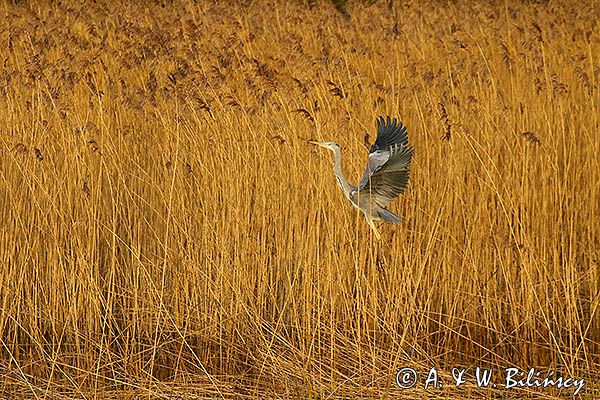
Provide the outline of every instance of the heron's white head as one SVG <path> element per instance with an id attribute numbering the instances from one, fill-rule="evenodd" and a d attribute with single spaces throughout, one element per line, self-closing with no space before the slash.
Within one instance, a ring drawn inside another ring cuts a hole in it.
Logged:
<path id="1" fill-rule="evenodd" d="M 312 144 L 314 144 L 324 148 L 326 148 L 332 151 L 335 151 L 335 149 L 339 149 L 339 145 L 337 143 L 333 142 L 326 142 L 308 141 Z"/>

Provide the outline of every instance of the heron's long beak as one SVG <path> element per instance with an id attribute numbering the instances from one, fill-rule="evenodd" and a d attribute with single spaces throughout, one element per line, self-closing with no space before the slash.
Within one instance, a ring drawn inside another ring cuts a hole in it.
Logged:
<path id="1" fill-rule="evenodd" d="M 321 147 L 328 148 L 328 146 L 321 142 L 313 141 L 309 141 L 309 143 L 320 146 Z"/>

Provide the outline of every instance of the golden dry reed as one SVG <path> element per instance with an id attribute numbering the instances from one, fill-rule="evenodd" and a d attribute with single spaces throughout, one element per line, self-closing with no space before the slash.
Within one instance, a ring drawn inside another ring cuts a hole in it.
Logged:
<path id="1" fill-rule="evenodd" d="M 600 7 L 597 1 L 503 2 L 336 2 L 232 2 L 37 2 L 4 0 L 0 5 L 0 388 L 1 398 L 191 398 L 252 397 L 321 399 L 344 398 L 548 398 L 572 396 L 572 388 L 478 389 L 472 381 L 454 388 L 451 367 L 476 368 L 534 368 L 587 379 L 579 398 L 600 397 L 600 156 Z M 360 180 L 378 115 L 398 116 L 406 125 L 415 151 L 408 191 L 390 207 L 404 222 L 381 227 L 383 240 L 377 243 L 363 218 L 341 195 L 333 177 L 331 154 L 309 145 L 308 140 L 335 140 L 343 147 L 343 167 L 350 181 Z M 444 388 L 401 390 L 395 383 L 396 371 L 408 365 L 422 373 L 437 366 Z"/>

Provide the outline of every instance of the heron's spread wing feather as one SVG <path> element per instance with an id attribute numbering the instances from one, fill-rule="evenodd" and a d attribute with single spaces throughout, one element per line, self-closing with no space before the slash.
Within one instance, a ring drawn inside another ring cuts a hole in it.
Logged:
<path id="1" fill-rule="evenodd" d="M 408 145 L 408 141 L 407 130 L 401 122 L 399 122 L 394 118 L 393 120 L 388 116 L 386 121 L 382 116 L 377 119 L 377 138 L 370 151 L 370 153 L 376 150 L 385 150 L 394 145 L 399 145 L 404 146 Z"/>
<path id="2" fill-rule="evenodd" d="M 359 186 L 359 191 L 369 187 L 374 199 L 380 206 L 385 207 L 396 197 L 403 192 L 408 182 L 409 169 L 413 151 L 409 145 L 406 127 L 395 119 L 391 120 L 389 116 L 384 120 L 383 116 L 377 119 L 377 139 L 371 148 L 367 167 Z"/>
<path id="3" fill-rule="evenodd" d="M 364 186 L 358 190 L 370 192 L 372 201 L 381 207 L 386 207 L 399 195 L 403 193 L 408 183 L 410 162 L 413 154 L 413 149 L 408 146 L 400 148 L 400 150 L 391 155 L 387 162 L 371 175 Z"/>

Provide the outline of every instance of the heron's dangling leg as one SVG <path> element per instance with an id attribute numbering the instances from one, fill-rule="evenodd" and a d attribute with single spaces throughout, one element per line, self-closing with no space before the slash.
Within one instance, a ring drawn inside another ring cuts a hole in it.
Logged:
<path id="1" fill-rule="evenodd" d="M 381 236 L 376 227 L 372 219 L 368 218 L 367 217 L 367 221 L 369 225 L 373 231 L 375 235 L 377 240 L 381 240 Z"/>

